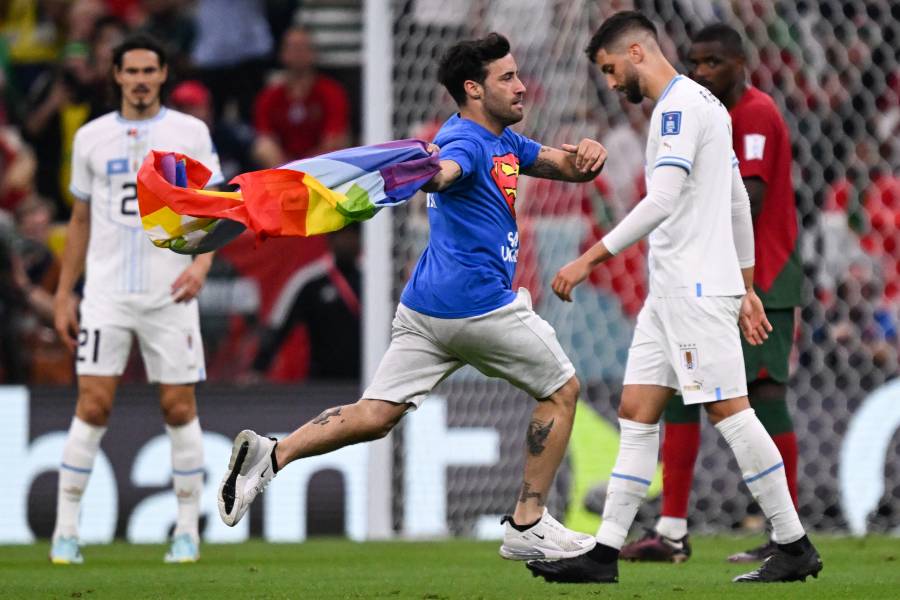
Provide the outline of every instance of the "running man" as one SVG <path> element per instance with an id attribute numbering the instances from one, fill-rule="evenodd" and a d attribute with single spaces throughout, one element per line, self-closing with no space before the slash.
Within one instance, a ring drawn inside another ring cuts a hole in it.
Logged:
<path id="1" fill-rule="evenodd" d="M 672 395 L 680 390 L 685 404 L 701 404 L 732 450 L 748 486 L 770 522 L 778 549 L 756 570 L 733 579 L 737 582 L 768 582 L 802 580 L 821 571 L 822 563 L 800 522 L 789 493 L 780 452 L 749 405 L 738 323 L 751 346 L 763 343 L 771 329 L 760 300 L 753 289 L 754 243 L 749 201 L 732 148 L 731 120 L 724 106 L 706 88 L 678 74 L 660 50 L 655 26 L 641 12 L 623 11 L 607 19 L 591 39 L 586 53 L 605 75 L 606 83 L 637 104 L 647 97 L 656 103 L 650 122 L 646 154 L 648 184 L 646 197 L 603 239 L 557 273 L 552 285 L 559 298 L 570 302 L 573 288 L 586 279 L 593 268 L 649 234 L 650 250 L 650 292 L 639 315 L 627 363 L 619 414 L 621 434 L 619 452 L 609 484 L 596 547 L 582 556 L 553 562 L 532 561 L 528 568 L 552 582 L 617 582 L 619 553 L 655 471 L 659 447 L 659 421 Z"/>
<path id="2" fill-rule="evenodd" d="M 78 399 L 64 449 L 59 476 L 57 515 L 50 557 L 54 564 L 82 564 L 78 540 L 78 522 L 82 497 L 112 409 L 116 389 L 128 359 L 133 335 L 137 337 L 149 381 L 159 383 L 161 409 L 172 446 L 172 470 L 178 510 L 172 545 L 164 561 L 177 563 L 194 562 L 199 558 L 199 507 L 204 475 L 202 434 L 197 416 L 195 384 L 206 376 L 196 297 L 204 283 L 212 261 L 211 253 L 192 258 L 155 248 L 144 233 L 139 214 L 136 187 L 136 174 L 150 148 L 165 149 L 197 157 L 213 174 L 209 184 L 222 183 L 219 163 L 206 125 L 198 119 L 164 107 L 159 94 L 167 78 L 166 56 L 161 45 L 148 35 L 138 35 L 122 42 L 113 52 L 113 71 L 121 107 L 84 125 L 76 133 L 73 149 L 71 191 L 78 201 L 73 205 L 55 300 L 55 329 L 76 355 Z M 84 294 L 80 302 L 72 290 L 86 267 Z"/>
<path id="3" fill-rule="evenodd" d="M 505 534 L 500 555 L 515 560 L 570 558 L 588 551 L 596 544 L 592 536 L 563 528 L 545 509 L 547 495 L 570 436 L 580 386 L 571 363 L 558 342 L 553 328 L 533 311 L 528 291 L 511 289 L 520 244 L 515 212 L 518 174 L 572 181 L 591 181 L 601 170 L 607 154 L 602 145 L 589 139 L 557 149 L 541 145 L 507 128 L 523 119 L 525 90 L 507 40 L 495 32 L 482 39 L 460 42 L 449 49 L 441 59 L 437 76 L 459 106 L 459 113 L 447 120 L 434 141 L 440 148 L 441 170 L 426 186 L 431 237 L 403 293 L 394 319 L 391 343 L 369 387 L 357 403 L 331 408 L 277 442 L 246 429 L 236 437 L 231 458 L 219 491 L 219 509 L 224 522 L 234 526 L 276 473 L 293 461 L 385 436 L 409 410 L 414 410 L 437 384 L 467 363 L 489 376 L 502 377 L 537 400 L 526 436 L 524 479 L 513 514 L 504 518 Z"/>

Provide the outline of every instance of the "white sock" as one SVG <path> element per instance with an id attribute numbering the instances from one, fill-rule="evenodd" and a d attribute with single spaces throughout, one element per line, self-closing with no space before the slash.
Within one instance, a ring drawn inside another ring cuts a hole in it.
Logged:
<path id="1" fill-rule="evenodd" d="M 768 519 L 773 529 L 772 538 L 776 543 L 785 544 L 798 540 L 805 535 L 789 493 L 782 458 L 777 447 L 755 414 L 754 410 L 748 408 L 719 422 L 716 427 L 732 449 L 745 481 L 752 495 Z"/>
<path id="2" fill-rule="evenodd" d="M 603 520 L 596 536 L 598 543 L 618 549 L 622 547 L 640 504 L 646 495 L 657 465 L 659 446 L 659 425 L 639 423 L 619 418 L 621 435 L 619 451 L 607 490 L 603 514 Z"/>
<path id="3" fill-rule="evenodd" d="M 200 501 L 204 480 L 203 447 L 202 433 L 198 418 L 194 419 L 188 423 L 180 426 L 165 426 L 171 442 L 173 483 L 178 505 L 178 513 L 174 535 L 189 533 L 195 542 L 199 542 L 199 519 Z"/>
<path id="4" fill-rule="evenodd" d="M 660 516 L 655 528 L 655 531 L 661 535 L 672 540 L 679 540 L 687 535 L 688 530 L 687 525 L 687 519 L 672 517 Z"/>
<path id="5" fill-rule="evenodd" d="M 65 443 L 59 474 L 56 523 L 53 537 L 78 537 L 78 526 L 82 495 L 87 485 L 100 442 L 107 428 L 94 426 L 73 416 Z"/>

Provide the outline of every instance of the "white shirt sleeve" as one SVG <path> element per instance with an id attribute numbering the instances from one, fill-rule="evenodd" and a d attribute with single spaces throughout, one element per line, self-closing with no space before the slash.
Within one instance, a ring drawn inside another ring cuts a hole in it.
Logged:
<path id="1" fill-rule="evenodd" d="M 92 184 L 92 178 L 85 140 L 81 130 L 79 130 L 74 137 L 72 155 L 71 176 L 69 190 L 76 199 L 83 201 L 89 201 Z"/>
<path id="2" fill-rule="evenodd" d="M 755 255 L 754 236 L 751 209 L 749 197 L 740 174 L 739 168 L 735 165 L 732 169 L 732 225 L 734 241 L 740 268 L 745 269 L 755 265 Z"/>
<path id="3" fill-rule="evenodd" d="M 699 107 L 692 106 L 687 110 L 670 110 L 661 112 L 658 150 L 652 168 L 663 166 L 677 166 L 690 175 L 698 148 L 701 144 L 703 125 Z"/>
<path id="4" fill-rule="evenodd" d="M 648 188 L 648 193 L 622 221 L 602 239 L 605 247 L 614 255 L 646 236 L 674 212 L 676 202 L 681 194 L 688 172 L 680 165 L 663 165 L 653 171 Z"/>
<path id="5" fill-rule="evenodd" d="M 202 135 L 198 135 L 198 146 L 197 153 L 194 157 L 212 172 L 210 179 L 207 183 L 207 187 L 219 185 L 224 183 L 224 177 L 221 171 L 220 161 L 209 131 L 205 124 L 201 124 L 202 130 Z"/>

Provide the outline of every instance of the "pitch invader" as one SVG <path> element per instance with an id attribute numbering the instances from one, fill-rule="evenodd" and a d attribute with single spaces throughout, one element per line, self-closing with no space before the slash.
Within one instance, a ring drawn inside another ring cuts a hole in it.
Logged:
<path id="1" fill-rule="evenodd" d="M 774 101 L 747 81 L 745 70 L 746 57 L 740 34 L 728 25 L 717 23 L 705 27 L 694 36 L 688 56 L 693 79 L 711 91 L 729 109 L 733 127 L 733 148 L 739 159 L 741 175 L 749 195 L 754 224 L 756 263 L 754 271 L 754 285 L 774 329 L 764 345 L 743 345 L 750 404 L 777 446 L 783 459 L 786 478 L 793 502 L 797 507 L 797 441 L 786 400 L 789 363 L 794 331 L 794 307 L 801 304 L 802 272 L 796 249 L 798 228 L 791 172 L 792 157 L 789 131 Z M 663 471 L 663 497 L 661 515 L 654 529 L 642 538 L 623 547 L 621 558 L 681 562 L 691 555 L 687 527 L 688 503 L 700 441 L 700 414 L 698 405 L 685 405 L 676 394 L 666 408 L 662 453 Z M 776 550 L 778 544 L 768 539 L 763 545 L 729 556 L 730 562 L 753 562 L 764 559 Z"/>
<path id="2" fill-rule="evenodd" d="M 584 139 L 576 146 L 546 147 L 508 128 L 524 118 L 525 89 L 507 39 L 495 32 L 482 39 L 459 42 L 447 50 L 439 63 L 438 78 L 459 106 L 459 112 L 446 121 L 435 139 L 440 151 L 440 170 L 427 185 L 430 239 L 402 295 L 393 323 L 391 343 L 361 400 L 329 409 L 277 442 L 246 429 L 237 436 L 218 497 L 220 516 L 227 525 L 236 525 L 272 478 L 292 461 L 383 437 L 409 412 L 416 409 L 440 382 L 467 363 L 488 376 L 501 377 L 536 399 L 526 437 L 524 477 L 513 513 L 503 519 L 505 530 L 500 556 L 514 560 L 572 557 L 592 549 L 594 537 L 564 528 L 546 509 L 547 495 L 571 434 L 580 383 L 551 326 L 533 310 L 528 290 L 512 288 L 519 250 L 519 236 L 515 208 L 519 175 L 584 182 L 596 178 L 606 159 L 606 149 L 594 140 Z"/>
<path id="3" fill-rule="evenodd" d="M 172 448 L 172 470 L 178 513 L 171 547 L 165 562 L 195 562 L 199 557 L 199 505 L 204 476 L 202 434 L 197 416 L 194 384 L 206 377 L 196 298 L 204 282 L 213 257 L 209 254 L 193 259 L 154 248 L 142 230 L 136 194 L 136 174 L 149 149 L 169 150 L 196 157 L 214 173 L 209 184 L 221 183 L 222 176 L 208 129 L 202 121 L 162 106 L 160 93 L 167 77 L 166 56 L 159 42 L 141 34 L 126 40 L 114 50 L 113 74 L 121 108 L 92 121 L 77 130 L 73 146 L 71 191 L 77 199 L 69 222 L 59 284 L 55 298 L 55 325 L 59 335 L 75 353 L 79 395 L 64 449 L 59 474 L 56 523 L 49 559 L 58 565 L 83 563 L 78 541 L 78 524 L 81 502 L 112 409 L 115 392 L 129 354 L 133 335 L 137 338 L 149 381 L 159 383 L 160 404 Z M 84 269 L 84 293 L 80 303 L 73 290 Z"/>
<path id="4" fill-rule="evenodd" d="M 648 97 L 656 103 L 650 122 L 646 154 L 648 194 L 613 230 L 580 257 L 561 269 L 552 283 L 555 294 L 570 302 L 573 288 L 586 279 L 593 268 L 649 234 L 650 250 L 650 291 L 638 318 L 628 358 L 619 413 L 620 449 L 609 484 L 596 547 L 580 557 L 552 562 L 532 562 L 528 567 L 551 582 L 616 582 L 618 554 L 655 471 L 659 447 L 659 419 L 677 389 L 686 405 L 700 404 L 732 450 L 748 487 L 771 524 L 777 550 L 756 570 L 733 579 L 737 582 L 769 582 L 801 580 L 822 570 L 820 557 L 806 535 L 791 500 L 779 451 L 749 404 L 739 328 L 752 346 L 763 342 L 771 329 L 761 301 L 753 290 L 754 243 L 750 204 L 732 148 L 731 120 L 725 107 L 708 89 L 678 74 L 660 50 L 655 26 L 640 12 L 625 11 L 608 18 L 592 38 L 586 53 L 605 75 L 606 83 L 635 104 Z"/>

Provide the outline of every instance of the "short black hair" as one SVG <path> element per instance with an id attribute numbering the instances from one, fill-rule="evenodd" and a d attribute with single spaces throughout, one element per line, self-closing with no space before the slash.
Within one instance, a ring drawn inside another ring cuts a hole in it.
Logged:
<path id="1" fill-rule="evenodd" d="M 604 21 L 591 39 L 585 51 L 590 61 L 594 62 L 597 53 L 602 49 L 607 50 L 618 41 L 623 34 L 638 30 L 647 32 L 658 42 L 657 28 L 644 14 L 638 11 L 619 11 Z"/>
<path id="2" fill-rule="evenodd" d="M 152 51 L 157 55 L 160 68 L 165 67 L 167 63 L 167 58 L 165 50 L 161 42 L 151 35 L 144 33 L 138 33 L 129 36 L 125 39 L 117 46 L 113 49 L 113 63 L 118 70 L 122 69 L 124 54 L 132 50 L 142 49 Z"/>
<path id="3" fill-rule="evenodd" d="M 448 91 L 459 106 L 465 105 L 467 99 L 464 86 L 465 81 L 470 80 L 483 84 L 487 74 L 487 64 L 503 57 L 510 53 L 510 44 L 506 37 L 493 31 L 481 39 L 461 41 L 451 47 L 445 52 L 440 61 L 438 71 L 438 80 Z"/>
<path id="4" fill-rule="evenodd" d="M 739 32 L 732 27 L 724 23 L 714 23 L 706 26 L 696 33 L 692 38 L 692 43 L 696 43 L 719 42 L 727 53 L 735 57 L 746 58 L 745 51 L 742 38 Z"/>

